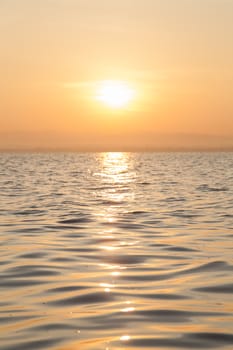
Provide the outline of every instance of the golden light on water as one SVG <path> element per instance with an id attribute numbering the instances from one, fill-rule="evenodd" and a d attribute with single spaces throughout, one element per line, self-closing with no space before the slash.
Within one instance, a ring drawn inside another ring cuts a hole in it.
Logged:
<path id="1" fill-rule="evenodd" d="M 98 212 L 98 220 L 104 221 L 107 225 L 107 228 L 101 231 L 101 236 L 104 237 L 104 244 L 100 244 L 99 248 L 103 251 L 105 258 L 107 262 L 100 265 L 104 268 L 112 270 L 109 274 L 105 275 L 105 280 L 99 285 L 104 293 L 110 296 L 117 292 L 117 288 L 121 288 L 121 283 L 120 278 L 128 268 L 123 260 L 121 263 L 121 255 L 126 255 L 128 250 L 127 246 L 135 244 L 126 239 L 115 235 L 120 218 L 120 214 L 122 213 L 122 206 L 126 203 L 131 203 L 134 198 L 134 188 L 135 176 L 132 155 L 122 152 L 107 152 L 101 154 L 98 157 L 100 167 L 98 173 L 95 174 L 99 179 L 101 183 L 101 192 L 96 192 L 96 196 L 109 205 L 106 206 Z M 119 305 L 119 310 L 126 318 L 128 314 L 135 312 L 135 307 L 131 305 L 131 301 L 127 300 L 121 305 Z M 128 342 L 131 338 L 128 334 L 120 336 L 120 342 Z M 112 225 L 115 224 L 109 229 L 108 225 Z M 116 264 L 119 258 L 119 263 L 117 266 Z"/>
<path id="2" fill-rule="evenodd" d="M 117 165 L 118 162 L 122 163 L 123 158 L 125 161 L 126 157 L 126 154 L 123 152 L 107 152 L 102 155 L 104 155 L 103 160 L 104 165 L 112 164 Z"/>
<path id="3" fill-rule="evenodd" d="M 127 183 L 128 181 L 132 181 L 132 178 L 128 173 L 130 162 L 129 154 L 122 152 L 107 152 L 102 154 L 102 156 L 100 160 L 102 164 L 102 176 L 105 177 L 109 178 L 112 182 Z"/>
<path id="4" fill-rule="evenodd" d="M 117 109 L 125 107 L 135 98 L 135 93 L 134 89 L 129 86 L 129 84 L 123 81 L 110 80 L 106 80 L 99 83 L 96 94 L 96 99 L 100 101 L 104 104 L 114 109 Z"/>
<path id="5" fill-rule="evenodd" d="M 119 339 L 122 341 L 128 341 L 132 338 L 130 336 L 126 335 L 123 336 Z"/>
<path id="6" fill-rule="evenodd" d="M 129 308 L 125 308 L 121 310 L 122 312 L 126 313 L 135 311 L 135 308 L 133 307 L 127 307 Z"/>
<path id="7" fill-rule="evenodd" d="M 109 288 L 111 288 L 115 286 L 113 284 L 105 283 L 100 283 L 100 287 Z"/>
<path id="8" fill-rule="evenodd" d="M 112 272 L 111 275 L 116 277 L 117 276 L 121 275 L 120 274 L 120 272 L 118 271 L 114 271 L 116 272 Z"/>
<path id="9" fill-rule="evenodd" d="M 118 247 L 110 246 L 101 246 L 100 248 L 107 251 L 113 251 L 121 248 Z"/>
<path id="10" fill-rule="evenodd" d="M 106 222 L 110 224 L 115 222 L 120 208 L 119 205 L 126 201 L 131 202 L 134 198 L 134 192 L 132 186 L 135 180 L 135 176 L 134 172 L 130 170 L 132 161 L 131 157 L 128 153 L 120 152 L 108 152 L 100 154 L 98 158 L 100 165 L 100 172 L 93 174 L 99 178 L 104 188 L 101 189 L 101 191 L 95 193 L 96 197 L 101 198 L 105 202 L 112 205 L 107 205 L 104 211 L 96 212 L 100 219 L 102 216 Z M 116 186 L 111 186 L 114 184 Z M 111 230 L 111 235 L 113 232 Z"/>

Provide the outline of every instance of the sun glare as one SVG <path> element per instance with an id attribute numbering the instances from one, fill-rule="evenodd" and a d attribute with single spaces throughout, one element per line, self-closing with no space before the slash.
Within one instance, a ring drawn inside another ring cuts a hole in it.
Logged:
<path id="1" fill-rule="evenodd" d="M 97 100 L 101 101 L 102 102 L 106 105 L 112 108 L 122 108 L 127 106 L 131 101 L 134 98 L 135 92 L 126 82 L 120 81 L 108 80 L 106 81 L 102 81 L 99 85 L 97 91 L 97 97 L 96 95 Z"/>

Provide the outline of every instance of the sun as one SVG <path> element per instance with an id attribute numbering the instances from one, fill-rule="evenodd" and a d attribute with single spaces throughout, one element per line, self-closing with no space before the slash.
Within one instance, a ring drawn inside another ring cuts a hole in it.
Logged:
<path id="1" fill-rule="evenodd" d="M 97 90 L 96 98 L 103 103 L 108 106 L 115 109 L 119 108 L 123 108 L 127 106 L 135 96 L 135 92 L 127 83 L 123 81 L 110 80 L 106 80 L 99 83 Z"/>

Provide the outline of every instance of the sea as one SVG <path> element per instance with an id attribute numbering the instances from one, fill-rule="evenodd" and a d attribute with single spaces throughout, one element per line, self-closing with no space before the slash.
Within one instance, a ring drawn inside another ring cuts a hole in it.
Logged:
<path id="1" fill-rule="evenodd" d="M 233 153 L 120 153 L 108 152 L 100 153 L 0 153 L 0 350 L 117 350 L 156 349 L 160 350 L 177 349 L 233 349 Z"/>

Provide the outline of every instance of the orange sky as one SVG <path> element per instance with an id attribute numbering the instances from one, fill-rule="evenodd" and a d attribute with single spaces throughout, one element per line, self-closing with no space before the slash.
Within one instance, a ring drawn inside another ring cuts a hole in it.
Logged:
<path id="1" fill-rule="evenodd" d="M 233 0 L 227 0 L 59 0 L 0 0 L 0 149 L 66 149 L 79 150 L 180 149 L 233 148 Z M 125 81 L 136 91 L 135 97 L 128 106 L 116 110 L 96 100 L 98 82 L 109 79 Z"/>

